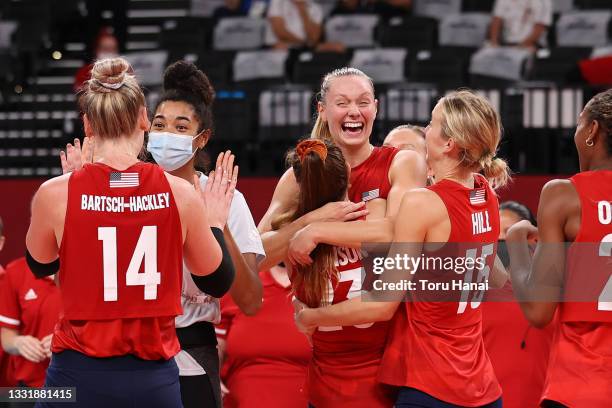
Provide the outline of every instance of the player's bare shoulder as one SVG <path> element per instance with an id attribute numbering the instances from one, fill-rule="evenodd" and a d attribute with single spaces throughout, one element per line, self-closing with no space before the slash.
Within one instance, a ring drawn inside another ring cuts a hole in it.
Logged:
<path id="1" fill-rule="evenodd" d="M 187 181 L 179 177 L 172 175 L 167 172 L 163 172 L 169 184 L 176 203 L 182 216 L 183 210 L 187 209 L 193 205 L 194 200 L 198 199 L 196 192 L 193 185 Z"/>
<path id="2" fill-rule="evenodd" d="M 52 178 L 44 182 L 37 191 L 33 199 L 33 205 L 40 204 L 44 207 L 48 206 L 49 208 L 54 207 L 64 207 L 65 209 L 68 195 L 68 185 L 71 173 L 69 173 Z"/>

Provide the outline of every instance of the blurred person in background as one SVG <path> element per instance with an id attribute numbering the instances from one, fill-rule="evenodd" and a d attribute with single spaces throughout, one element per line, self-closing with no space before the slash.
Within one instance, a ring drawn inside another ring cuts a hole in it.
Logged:
<path id="1" fill-rule="evenodd" d="M 306 379 L 307 366 L 311 357 L 311 348 L 306 338 L 297 329 L 294 324 L 290 282 L 284 265 L 278 265 L 259 273 L 263 286 L 263 302 L 261 310 L 254 316 L 250 317 L 242 312 L 230 298 L 224 297 L 221 302 L 222 314 L 221 322 L 216 327 L 222 371 L 224 397 L 223 402 L 225 408 L 257 408 L 263 406 L 269 408 L 306 407 L 307 399 L 303 389 Z"/>
<path id="2" fill-rule="evenodd" d="M 126 50 L 127 34 L 127 11 L 129 2 L 124 0 L 86 0 L 87 16 L 87 42 L 88 48 L 89 58 L 93 59 L 96 55 L 95 39 L 98 37 L 100 32 L 103 27 L 105 22 L 102 16 L 104 10 L 110 10 L 112 13 L 112 31 L 109 30 L 117 39 L 119 49 L 122 53 Z"/>
<path id="3" fill-rule="evenodd" d="M 360 0 L 338 0 L 329 15 L 340 15 L 363 14 L 367 14 L 372 12 L 369 2 L 364 1 Z"/>
<path id="4" fill-rule="evenodd" d="M 54 274 L 37 280 L 27 264 L 26 259 L 22 257 L 8 264 L 5 275 L 0 285 L 0 335 L 2 346 L 5 352 L 14 356 L 10 358 L 9 370 L 17 385 L 23 387 L 42 387 L 45 381 L 46 370 L 49 365 L 51 354 L 50 348 L 53 330 L 59 319 L 62 310 L 60 292 L 54 281 Z M 27 406 L 19 402 L 18 406 L 22 407 Z M 28 406 L 34 406 L 33 402 Z"/>
<path id="5" fill-rule="evenodd" d="M 213 17 L 217 19 L 225 17 L 235 17 L 246 16 L 248 13 L 248 8 L 245 9 L 242 4 L 246 2 L 242 0 L 225 0 L 223 5 L 214 10 Z"/>
<path id="6" fill-rule="evenodd" d="M 372 4 L 373 10 L 375 13 L 386 19 L 396 16 L 406 15 L 410 12 L 412 5 L 412 0 L 368 0 L 368 2 Z"/>
<path id="7" fill-rule="evenodd" d="M 423 159 L 427 157 L 427 151 L 425 139 L 425 129 L 419 126 L 407 124 L 403 124 L 396 127 L 388 133 L 383 142 L 383 146 L 388 146 L 396 148 L 400 150 L 412 150 L 422 155 Z M 430 185 L 434 183 L 434 178 L 433 171 L 428 167 L 427 178 L 427 184 Z"/>
<path id="8" fill-rule="evenodd" d="M 91 72 L 94 62 L 98 60 L 117 57 L 119 54 L 119 44 L 118 40 L 111 32 L 108 28 L 103 28 L 99 33 L 94 42 L 94 58 L 89 64 L 85 65 L 78 70 L 76 74 L 73 86 L 73 90 L 77 92 L 82 89 L 85 82 L 91 78 Z"/>
<path id="9" fill-rule="evenodd" d="M 546 33 L 547 29 L 552 23 L 552 4 L 551 0 L 496 0 L 493 11 L 493 18 L 490 25 L 488 38 L 489 44 L 494 46 L 505 45 L 514 45 L 532 49 L 546 45 Z"/>
<path id="10" fill-rule="evenodd" d="M 315 49 L 319 51 L 333 51 L 342 52 L 345 48 L 343 44 L 337 43 L 329 43 L 321 41 L 323 32 L 322 26 L 323 18 L 323 12 L 320 6 L 312 0 L 270 0 L 267 12 L 267 16 L 270 24 L 266 32 L 265 43 L 270 46 L 277 49 L 300 48 L 308 48 Z"/>
<path id="11" fill-rule="evenodd" d="M 388 18 L 393 16 L 404 15 L 410 11 L 412 4 L 412 0 L 338 0 L 334 8 L 331 13 L 331 15 L 363 14 L 379 14 L 384 18 Z"/>
<path id="12" fill-rule="evenodd" d="M 407 124 L 396 126 L 388 133 L 383 142 L 383 146 L 390 146 L 401 150 L 408 149 L 416 151 L 426 157 L 425 133 L 423 127 Z"/>
<path id="13" fill-rule="evenodd" d="M 533 327 L 522 314 L 519 304 L 515 302 L 511 284 L 509 280 L 502 289 L 491 291 L 483 305 L 483 337 L 486 349 L 503 392 L 504 408 L 537 407 L 543 390 L 553 330 L 551 326 L 541 329 Z M 509 266 L 509 260 L 505 240 L 508 229 L 523 219 L 535 224 L 534 214 L 524 205 L 515 201 L 505 201 L 500 204 L 500 229 L 498 254 L 504 265 Z"/>
<path id="14" fill-rule="evenodd" d="M 0 349 L 0 387 L 6 387 L 15 385 L 15 381 L 11 377 L 9 371 L 9 367 L 10 355 L 6 354 L 1 346 Z M 5 241 L 5 236 L 3 235 L 4 227 L 3 221 L 0 216 L 0 251 L 3 249 Z M 0 292 L 1 292 L 4 280 L 5 270 L 0 263 Z M 3 406 L 0 402 L 0 407 Z"/>

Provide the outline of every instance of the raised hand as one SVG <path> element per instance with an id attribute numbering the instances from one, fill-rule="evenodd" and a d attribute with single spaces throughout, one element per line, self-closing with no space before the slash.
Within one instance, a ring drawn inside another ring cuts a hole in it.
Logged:
<path id="1" fill-rule="evenodd" d="M 317 245 L 317 244 L 312 233 L 312 229 L 310 226 L 306 226 L 294 234 L 290 241 L 287 253 L 288 262 L 293 265 L 310 265 L 313 261 L 310 255 Z"/>
<path id="2" fill-rule="evenodd" d="M 205 188 L 202 190 L 197 176 L 194 176 L 194 186 L 204 201 L 207 211 L 210 226 L 224 229 L 227 221 L 238 177 L 238 166 L 233 165 L 235 156 L 229 151 L 220 153 L 217 159 L 215 170 L 211 171 Z"/>
<path id="3" fill-rule="evenodd" d="M 315 210 L 314 210 L 309 213 L 310 222 L 341 221 L 351 221 L 366 216 L 369 212 L 365 207 L 365 202 L 354 203 L 350 201 L 340 201 L 336 202 L 330 202 Z"/>
<path id="4" fill-rule="evenodd" d="M 45 351 L 41 341 L 37 338 L 32 336 L 27 335 L 25 336 L 17 336 L 14 341 L 14 345 L 17 350 L 19 354 L 27 360 L 36 363 L 38 363 L 46 359 Z"/>
<path id="5" fill-rule="evenodd" d="M 506 241 L 511 242 L 522 241 L 537 242 L 538 238 L 538 229 L 527 220 L 523 220 L 516 223 L 509 228 L 507 235 Z"/>
<path id="6" fill-rule="evenodd" d="M 63 174 L 78 170 L 86 163 L 91 163 L 93 159 L 94 140 L 89 137 L 84 137 L 82 146 L 78 138 L 74 138 L 74 145 L 69 143 L 66 146 L 66 151 L 60 151 L 60 160 Z"/>
<path id="7" fill-rule="evenodd" d="M 52 333 L 41 339 L 41 344 L 43 348 L 46 357 L 49 358 L 51 357 L 51 343 L 53 335 Z"/>
<path id="8" fill-rule="evenodd" d="M 296 326 L 298 330 L 306 336 L 308 340 L 310 345 L 312 346 L 312 336 L 316 328 L 316 326 L 311 325 L 306 322 L 305 315 L 309 309 L 307 305 L 295 298 L 293 299 L 294 313 L 294 317 Z"/>

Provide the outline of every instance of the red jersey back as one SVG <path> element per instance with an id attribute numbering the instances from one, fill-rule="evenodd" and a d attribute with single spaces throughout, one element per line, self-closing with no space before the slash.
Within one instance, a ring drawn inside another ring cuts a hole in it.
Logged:
<path id="1" fill-rule="evenodd" d="M 557 401 L 569 406 L 605 407 L 612 401 L 612 349 L 610 342 L 612 335 L 612 171 L 593 171 L 578 173 L 570 179 L 579 196 L 581 205 L 581 220 L 579 232 L 568 252 L 565 275 L 565 295 L 569 302 L 559 303 L 560 321 L 557 327 L 550 357 L 548 374 L 543 398 Z"/>
<path id="2" fill-rule="evenodd" d="M 485 405 L 498 399 L 502 393 L 484 346 L 481 323 L 482 317 L 480 305 L 485 291 L 462 289 L 458 301 L 414 301 L 401 304 L 394 316 L 387 346 L 379 375 L 381 381 L 388 384 L 415 388 L 446 402 L 468 407 Z M 448 242 L 457 244 L 426 255 L 459 258 L 484 259 L 484 268 L 465 269 L 462 280 L 463 284 L 483 282 L 493 268 L 499 231 L 499 214 L 497 197 L 484 177 L 475 173 L 475 189 L 469 189 L 451 180 L 442 180 L 428 188 L 439 196 L 445 205 L 451 225 L 451 231 Z M 446 271 L 445 275 L 459 271 Z"/>
<path id="3" fill-rule="evenodd" d="M 77 350 L 96 357 L 133 353 L 144 358 L 170 358 L 179 349 L 171 320 L 181 312 L 180 297 L 182 266 L 182 230 L 177 207 L 165 174 L 157 165 L 138 163 L 123 171 L 117 171 L 103 164 L 88 165 L 71 175 L 68 185 L 68 201 L 65 225 L 60 251 L 61 264 L 59 276 L 65 313 L 53 342 L 54 349 L 73 348 L 77 344 Z M 102 340 L 98 330 L 105 330 L 109 340 Z"/>
<path id="4" fill-rule="evenodd" d="M 376 377 L 385 346 L 388 329 L 388 322 L 379 322 L 346 327 L 341 326 L 327 327 L 319 327 L 313 336 L 313 357 L 309 367 L 307 385 L 309 401 L 318 408 L 343 406 L 360 407 L 388 407 L 392 405 L 392 401 L 386 391 L 377 381 Z M 386 199 L 391 187 L 388 175 L 392 161 L 398 151 L 393 147 L 375 147 L 368 158 L 362 163 L 351 169 L 348 197 L 353 202 L 368 201 L 374 199 Z M 338 282 L 330 282 L 327 298 L 328 303 L 335 304 L 360 295 L 362 288 L 362 255 L 360 250 L 352 248 L 336 247 L 335 252 L 339 278 Z"/>
<path id="5" fill-rule="evenodd" d="M 362 324 L 355 326 L 319 326 L 312 336 L 313 346 L 313 355 L 308 369 L 307 386 L 309 402 L 318 408 L 334 408 L 338 406 L 365 407 L 388 407 L 393 404 L 388 395 L 376 379 L 387 338 L 388 322 L 379 322 Z M 361 295 L 363 274 L 362 267 L 362 255 L 360 249 L 340 247 L 334 247 L 339 278 L 329 282 L 326 303 L 335 304 Z M 301 291 L 297 290 L 298 299 Z"/>
<path id="6" fill-rule="evenodd" d="M 379 198 L 386 199 L 391 187 L 388 175 L 391 164 L 395 156 L 400 151 L 395 148 L 386 146 L 374 147 L 369 157 L 362 163 L 351 169 L 350 179 L 349 198 L 352 202 L 368 201 L 372 199 Z"/>

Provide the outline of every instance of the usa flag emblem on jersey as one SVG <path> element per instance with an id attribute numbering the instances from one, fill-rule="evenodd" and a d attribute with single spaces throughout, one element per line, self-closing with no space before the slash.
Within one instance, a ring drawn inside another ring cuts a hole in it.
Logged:
<path id="1" fill-rule="evenodd" d="M 475 189 L 470 191 L 470 204 L 473 205 L 478 205 L 483 204 L 486 202 L 485 197 L 486 192 L 484 188 L 478 188 L 480 189 Z"/>
<path id="2" fill-rule="evenodd" d="M 362 193 L 362 201 L 366 202 L 368 201 L 379 197 L 379 190 L 378 188 L 376 189 L 365 192 Z"/>
<path id="3" fill-rule="evenodd" d="M 127 172 L 111 172 L 109 180 L 109 188 L 118 188 L 135 187 L 139 185 L 139 174 L 135 172 L 125 173 Z"/>

